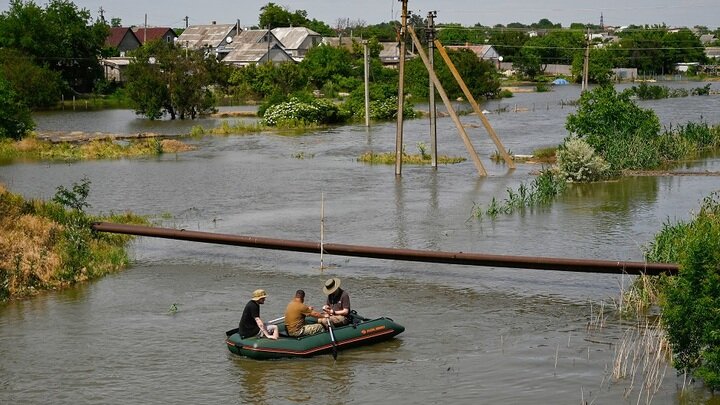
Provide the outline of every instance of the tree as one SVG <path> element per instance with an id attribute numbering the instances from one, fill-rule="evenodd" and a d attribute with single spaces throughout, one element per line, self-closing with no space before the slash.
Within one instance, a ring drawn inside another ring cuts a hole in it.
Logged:
<path id="1" fill-rule="evenodd" d="M 482 28 L 472 28 L 472 29 L 464 27 L 459 24 L 443 24 L 438 26 L 437 38 L 445 45 L 455 45 L 478 44 L 485 44 L 487 36 L 486 33 L 486 29 Z"/>
<path id="2" fill-rule="evenodd" d="M 515 30 L 508 30 L 501 28 L 496 28 L 491 31 L 489 40 L 498 53 L 498 54 L 503 56 L 505 62 L 514 62 L 522 47 L 529 39 L 529 37 L 526 32 Z"/>
<path id="3" fill-rule="evenodd" d="M 602 156 L 610 163 L 613 170 L 650 168 L 660 163 L 662 152 L 657 141 L 660 129 L 660 123 L 656 114 L 651 110 L 638 107 L 630 98 L 629 92 L 619 93 L 610 85 L 605 85 L 583 93 L 580 98 L 578 110 L 573 114 L 569 114 L 566 120 L 566 126 L 567 130 L 585 140 Z"/>
<path id="4" fill-rule="evenodd" d="M 311 84 L 318 89 L 322 88 L 325 84 L 336 76 L 361 78 L 363 73 L 362 69 L 352 68 L 357 66 L 350 51 L 345 48 L 339 48 L 327 46 L 318 46 L 310 49 L 303 60 L 300 64 Z"/>
<path id="5" fill-rule="evenodd" d="M 473 97 L 478 98 L 482 97 L 491 98 L 497 95 L 500 85 L 496 77 L 497 73 L 493 63 L 480 60 L 475 53 L 467 49 L 448 50 L 448 55 L 465 82 Z M 412 94 L 419 97 L 429 97 L 429 79 L 426 67 L 420 58 L 416 58 L 406 63 L 406 89 Z M 435 64 L 435 71 L 449 98 L 465 97 L 462 90 L 447 66 L 439 57 Z"/>
<path id="6" fill-rule="evenodd" d="M 178 115 L 180 119 L 195 119 L 198 115 L 214 111 L 215 100 L 210 88 L 214 83 L 212 72 L 218 62 L 213 57 L 206 57 L 203 51 L 185 52 L 172 44 L 157 40 L 146 44 L 133 52 L 134 61 L 128 66 L 126 87 L 129 96 L 135 104 L 136 113 L 155 120 L 166 113 L 174 120 Z"/>
<path id="7" fill-rule="evenodd" d="M 297 26 L 295 27 L 305 26 L 308 21 L 307 16 L 307 12 L 304 10 L 298 10 L 292 13 L 285 8 L 274 3 L 268 3 L 260 9 L 259 21 L 260 27 L 269 28 L 286 27 Z"/>
<path id="8" fill-rule="evenodd" d="M 581 52 L 584 48 L 584 39 L 582 33 L 575 31 L 563 30 L 565 31 L 552 31 L 543 36 L 530 38 L 522 47 L 519 54 L 514 61 L 513 65 L 527 76 L 533 78 L 541 72 L 544 72 L 547 64 L 571 64 L 575 53 Z"/>
<path id="9" fill-rule="evenodd" d="M 67 0 L 50 0 L 44 9 L 31 1 L 11 0 L 9 10 L 0 15 L 0 47 L 12 48 L 32 57 L 38 63 L 60 73 L 68 85 L 76 91 L 90 91 L 95 81 L 103 75 L 98 59 L 110 29 L 101 21 L 92 22 L 89 11 L 85 9 L 78 9 L 76 5 Z"/>
<path id="10" fill-rule="evenodd" d="M 39 66 L 33 62 L 33 58 L 13 49 L 0 49 L 0 72 L 11 84 L 15 92 L 25 105 L 32 109 L 45 108 L 53 106 L 59 101 L 66 86 L 59 73 L 51 70 L 43 66 Z"/>
<path id="11" fill-rule="evenodd" d="M 703 63 L 705 59 L 704 49 L 698 37 L 686 28 L 675 32 L 669 32 L 666 26 L 655 26 L 653 27 L 638 27 L 623 33 L 620 42 L 620 46 L 623 50 L 623 56 L 626 60 L 629 67 L 637 68 L 640 72 L 655 73 L 668 73 L 674 71 L 676 63 L 685 62 L 698 62 Z"/>
<path id="12" fill-rule="evenodd" d="M 614 65 L 614 60 L 613 51 L 603 48 L 592 48 L 590 51 L 588 68 L 588 80 L 593 83 L 604 84 L 610 83 L 613 74 L 612 69 Z M 572 66 L 572 73 L 576 82 L 580 82 L 582 79 L 584 60 L 584 53 L 579 52 L 574 55 Z"/>
<path id="13" fill-rule="evenodd" d="M 7 138 L 18 140 L 26 136 L 28 132 L 34 128 L 34 123 L 31 116 L 30 111 L 22 102 L 12 88 L 10 83 L 0 75 L 0 139 Z"/>

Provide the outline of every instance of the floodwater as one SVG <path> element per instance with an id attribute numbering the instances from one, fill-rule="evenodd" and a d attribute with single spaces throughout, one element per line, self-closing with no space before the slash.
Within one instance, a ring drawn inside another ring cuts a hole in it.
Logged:
<path id="1" fill-rule="evenodd" d="M 327 256 L 321 271 L 319 255 L 142 238 L 132 244 L 132 268 L 92 283 L 0 306 L 0 403 L 134 404 L 175 403 L 279 404 L 452 403 L 645 403 L 648 399 L 640 377 L 613 380 L 614 353 L 632 322 L 620 320 L 612 305 L 633 278 L 625 276 L 413 263 Z M 506 190 L 531 181 L 539 166 L 520 163 L 514 172 L 488 159 L 494 148 L 476 116 L 461 116 L 490 175 L 479 179 L 471 161 L 437 168 L 404 165 L 400 179 L 392 166 L 361 164 L 356 159 L 363 151 L 394 151 L 395 123 L 338 127 L 300 136 L 265 134 L 191 139 L 199 150 L 150 158 L 67 163 L 19 163 L 0 166 L 0 181 L 13 191 L 32 198 L 51 198 L 59 184 L 67 186 L 86 175 L 92 182 L 89 201 L 93 212 L 130 211 L 150 216 L 166 226 L 232 234 L 319 241 L 321 202 L 324 207 L 325 242 L 434 250 L 618 260 L 642 260 L 642 252 L 665 221 L 687 220 L 706 195 L 720 188 L 716 176 L 630 177 L 619 181 L 575 187 L 550 206 L 488 220 L 471 218 L 472 207 L 506 197 Z M 340 352 L 336 362 L 328 355 L 309 359 L 260 362 L 231 355 L 224 345 L 224 331 L 236 326 L 241 310 L 255 288 L 265 288 L 271 297 L 261 309 L 267 320 L 280 316 L 297 288 L 305 288 L 309 305 L 321 304 L 321 283 L 329 276 L 341 277 L 356 310 L 366 316 L 389 316 L 407 329 L 393 341 Z M 517 94 L 514 98 L 486 103 L 488 118 L 508 150 L 529 155 L 535 148 L 559 144 L 566 135 L 564 119 L 574 109 L 559 102 L 578 99 L 579 87 L 566 86 L 549 93 Z M 196 122 L 144 122 L 125 110 L 92 112 L 59 112 L 37 115 L 39 129 L 185 134 Z M 720 123 L 720 95 L 638 103 L 657 112 L 665 126 L 703 119 L 712 124 Z M 669 365 L 663 372 L 663 386 L 650 399 L 657 404 L 691 403 L 713 397 L 694 384 L 682 398 L 683 378 Z M 438 121 L 440 154 L 468 156 L 450 118 Z M 416 153 L 418 141 L 429 144 L 426 119 L 405 122 L 405 150 Z M 720 159 L 711 156 L 682 165 L 686 171 L 720 171 Z M 673 85 L 699 87 L 694 82 Z M 199 123 L 215 125 L 220 119 Z"/>

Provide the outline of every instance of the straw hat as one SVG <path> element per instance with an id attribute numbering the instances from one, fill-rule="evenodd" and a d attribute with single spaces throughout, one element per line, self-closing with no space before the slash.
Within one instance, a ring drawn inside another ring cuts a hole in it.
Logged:
<path id="1" fill-rule="evenodd" d="M 326 281 L 323 288 L 323 290 L 324 294 L 328 295 L 332 294 L 339 288 L 341 284 L 341 280 L 338 278 L 331 278 L 327 280 Z"/>
<path id="2" fill-rule="evenodd" d="M 254 291 L 252 295 L 252 300 L 257 301 L 259 300 L 267 297 L 266 291 L 262 289 L 258 289 Z"/>

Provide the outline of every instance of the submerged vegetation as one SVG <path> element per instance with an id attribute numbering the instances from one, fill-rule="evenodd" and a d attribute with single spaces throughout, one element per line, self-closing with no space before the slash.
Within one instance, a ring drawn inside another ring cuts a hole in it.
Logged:
<path id="1" fill-rule="evenodd" d="M 472 215 L 477 218 L 489 217 L 494 218 L 501 214 L 511 214 L 521 209 L 544 206 L 550 203 L 560 194 L 565 190 L 566 184 L 565 179 L 555 171 L 550 169 L 544 169 L 532 182 L 529 186 L 522 182 L 517 191 L 507 188 L 507 196 L 502 202 L 493 197 L 487 208 L 476 204 L 472 210 Z"/>
<path id="2" fill-rule="evenodd" d="M 559 182 L 593 182 L 611 179 L 631 171 L 651 170 L 666 167 L 683 160 L 694 157 L 703 151 L 717 149 L 720 145 L 720 126 L 711 126 L 704 122 L 696 123 L 691 122 L 662 130 L 658 117 L 652 110 L 640 108 L 631 100 L 629 92 L 618 93 L 611 85 L 598 87 L 581 95 L 576 113 L 568 115 L 566 126 L 570 134 L 555 151 L 555 166 L 542 171 L 541 176 L 552 177 L 554 181 L 536 182 L 529 187 L 522 183 L 518 191 L 508 190 L 508 197 L 502 203 L 493 198 L 487 208 L 479 206 L 472 207 L 473 216 L 480 218 L 487 216 L 494 218 L 499 214 L 511 214 L 519 208 L 537 205 L 536 193 L 545 204 L 564 191 L 564 187 L 554 187 Z M 545 188 L 539 184 L 549 184 Z"/>
<path id="3" fill-rule="evenodd" d="M 432 163 L 432 157 L 427 151 L 427 147 L 424 143 L 420 142 L 417 144 L 420 154 L 409 154 L 405 152 L 404 147 L 402 153 L 402 162 L 408 164 L 424 165 Z M 396 156 L 395 152 L 377 153 L 371 151 L 362 154 L 358 159 L 359 162 L 374 164 L 395 164 L 396 160 Z M 462 157 L 452 157 L 445 155 L 441 155 L 437 157 L 437 163 L 442 164 L 454 164 L 466 161 L 466 159 Z"/>
<path id="4" fill-rule="evenodd" d="M 34 137 L 29 137 L 19 141 L 13 141 L 6 139 L 0 139 L 0 160 L 26 159 L 49 160 L 63 160 L 72 161 L 86 159 L 113 159 L 127 157 L 148 156 L 188 151 L 194 148 L 178 140 L 169 139 L 149 138 L 123 141 L 107 139 L 97 139 L 82 143 L 74 143 L 68 142 L 54 143 L 38 139 Z"/>
<path id="5" fill-rule="evenodd" d="M 26 200 L 21 196 L 10 192 L 0 185 L 0 301 L 30 295 L 41 290 L 55 289 L 92 279 L 120 270 L 129 263 L 125 246 L 131 240 L 131 236 L 94 232 L 89 228 L 93 221 L 110 221 L 118 223 L 147 224 L 145 219 L 129 213 L 117 215 L 93 216 L 85 212 L 90 182 L 84 178 L 80 184 L 76 183 L 69 189 L 59 186 L 53 201 Z"/>

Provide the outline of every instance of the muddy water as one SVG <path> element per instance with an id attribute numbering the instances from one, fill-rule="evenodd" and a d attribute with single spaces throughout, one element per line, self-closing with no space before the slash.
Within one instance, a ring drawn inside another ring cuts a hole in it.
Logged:
<path id="1" fill-rule="evenodd" d="M 319 255 L 258 250 L 143 238 L 133 244 L 134 265 L 128 271 L 73 289 L 0 306 L 0 403 L 371 403 L 579 403 L 637 403 L 641 381 L 612 380 L 613 354 L 629 324 L 619 320 L 610 307 L 629 277 L 530 270 L 423 264 L 325 256 L 326 270 L 319 271 Z M 494 149 L 480 128 L 469 130 L 491 176 L 479 180 L 471 162 L 438 168 L 404 166 L 402 178 L 395 178 L 393 166 L 368 166 L 355 161 L 364 150 L 393 151 L 395 138 L 393 122 L 371 127 L 345 126 L 294 138 L 272 134 L 198 139 L 198 151 L 147 159 L 71 163 L 25 163 L 0 166 L 0 182 L 29 197 L 51 198 L 56 186 L 88 177 L 92 181 L 90 201 L 94 212 L 133 210 L 171 226 L 217 232 L 319 241 L 321 201 L 324 197 L 326 242 L 509 254 L 628 260 L 642 260 L 642 249 L 667 219 L 687 219 L 706 194 L 719 188 L 717 176 L 634 177 L 599 185 L 575 187 L 549 207 L 483 221 L 469 218 L 474 205 L 505 197 L 505 189 L 532 180 L 536 165 L 521 165 L 513 172 L 487 159 Z M 330 275 L 342 277 L 356 310 L 368 316 L 388 315 L 408 328 L 398 339 L 379 345 L 342 352 L 335 363 L 330 355 L 308 360 L 259 362 L 230 356 L 223 343 L 224 331 L 234 327 L 252 289 L 267 288 L 271 298 L 261 311 L 269 318 L 280 316 L 296 288 L 305 288 L 310 304 L 319 304 L 321 282 Z M 572 110 L 558 101 L 577 98 L 578 87 L 567 86 L 546 94 L 528 94 L 483 106 L 490 111 L 517 104 L 520 112 L 492 113 L 488 117 L 505 144 L 513 153 L 531 153 L 534 148 L 558 144 L 565 135 L 564 116 Z M 133 121 L 132 112 L 119 110 L 89 114 L 54 113 L 37 117 L 41 129 L 69 129 L 126 131 L 127 125 L 148 125 Z M 665 125 L 703 118 L 720 123 L 720 96 L 655 101 L 644 105 L 655 109 Z M 465 156 L 464 148 L 449 118 L 439 120 L 441 153 Z M 653 403 L 678 404 L 681 380 L 669 366 L 661 389 L 653 398 Z M 405 148 L 413 152 L 418 141 L 428 143 L 425 120 L 406 122 Z M 686 170 L 719 171 L 720 159 L 712 157 L 687 164 Z M 148 127 L 154 132 L 180 133 L 177 123 L 160 122 Z M 605 322 L 596 329 L 598 310 L 604 301 Z M 468 115 L 462 121 L 479 126 L 479 120 Z"/>

